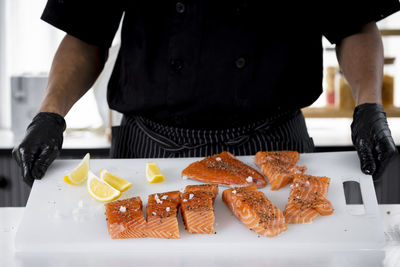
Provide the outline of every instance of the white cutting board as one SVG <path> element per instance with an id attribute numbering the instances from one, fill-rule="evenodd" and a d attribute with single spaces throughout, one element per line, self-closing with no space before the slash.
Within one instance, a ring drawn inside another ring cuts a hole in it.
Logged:
<path id="1" fill-rule="evenodd" d="M 35 181 L 20 225 L 16 237 L 16 250 L 20 252 L 61 251 L 69 252 L 74 251 L 127 251 L 139 255 L 163 251 L 167 251 L 169 255 L 180 254 L 186 251 L 204 253 L 221 253 L 222 250 L 233 255 L 237 251 L 241 253 L 260 252 L 265 253 L 269 251 L 286 249 L 360 250 L 381 249 L 384 244 L 383 228 L 378 209 L 372 178 L 361 173 L 356 152 L 341 152 L 337 153 L 324 153 L 302 154 L 298 164 L 308 166 L 307 173 L 318 176 L 327 176 L 331 178 L 331 183 L 327 197 L 336 209 L 332 216 L 318 216 L 311 224 L 289 225 L 288 231 L 276 237 L 271 238 L 261 237 L 244 226 L 231 212 L 222 201 L 221 194 L 226 187 L 221 187 L 215 203 L 216 235 L 192 235 L 187 233 L 179 216 L 181 239 L 167 240 L 149 238 L 143 239 L 111 240 L 107 231 L 104 204 L 91 198 L 86 189 L 86 185 L 74 186 L 67 184 L 63 181 L 63 175 L 78 164 L 79 160 L 56 160 L 42 180 Z M 193 180 L 181 180 L 181 171 L 189 164 L 199 158 L 184 158 L 180 159 L 155 159 L 166 178 L 165 182 L 158 184 L 149 184 L 144 177 L 145 163 L 151 159 L 121 159 L 91 160 L 91 170 L 97 174 L 101 168 L 106 168 L 111 172 L 121 176 L 134 184 L 128 191 L 122 193 L 121 199 L 140 195 L 145 206 L 148 194 L 176 190 L 183 190 L 186 185 L 201 183 Z M 347 212 L 342 181 L 353 180 L 359 182 L 366 212 L 362 215 L 352 215 Z M 270 191 L 268 187 L 261 189 L 273 203 L 283 210 L 289 194 L 289 186 L 277 191 Z M 254 167 L 252 156 L 239 157 L 239 159 Z"/>

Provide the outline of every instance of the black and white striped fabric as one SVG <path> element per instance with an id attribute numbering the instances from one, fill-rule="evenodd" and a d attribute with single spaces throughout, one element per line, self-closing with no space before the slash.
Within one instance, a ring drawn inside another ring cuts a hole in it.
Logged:
<path id="1" fill-rule="evenodd" d="M 184 157 L 203 157 L 226 151 L 230 152 L 235 155 L 253 155 L 259 151 L 288 150 L 294 150 L 302 153 L 313 152 L 314 148 L 313 140 L 309 137 L 303 116 L 300 110 L 298 110 L 279 114 L 261 121 L 255 122 L 242 127 L 219 130 L 186 129 L 167 126 L 155 122 L 139 116 L 132 117 L 124 116 L 120 126 L 112 128 L 111 158 L 161 158 Z"/>

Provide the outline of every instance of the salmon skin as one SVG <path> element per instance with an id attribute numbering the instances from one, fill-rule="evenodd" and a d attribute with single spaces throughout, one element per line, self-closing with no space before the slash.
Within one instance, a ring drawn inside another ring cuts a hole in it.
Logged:
<path id="1" fill-rule="evenodd" d="M 283 213 L 274 205 L 268 199 L 263 192 L 257 190 L 256 186 L 252 185 L 252 186 L 232 188 L 224 190 L 222 196 L 223 200 L 237 218 L 251 230 L 262 236 L 269 237 L 273 237 L 278 235 L 288 229 Z"/>
<path id="2" fill-rule="evenodd" d="M 148 196 L 147 212 L 147 222 L 143 214 L 141 197 L 135 197 L 128 199 L 115 201 L 105 204 L 108 229 L 110 235 L 112 239 L 131 238 L 142 238 L 146 237 L 175 239 L 180 237 L 177 218 L 177 214 L 180 202 L 180 191 L 172 191 L 170 192 L 153 194 Z"/>
<path id="3" fill-rule="evenodd" d="M 258 152 L 255 156 L 254 160 L 256 165 L 261 169 L 261 171 L 267 178 L 270 183 L 270 190 L 277 190 L 292 182 L 295 174 L 301 173 L 305 173 L 306 167 L 304 166 L 300 166 L 296 165 L 299 158 L 299 153 L 295 151 L 273 151 L 269 152 Z"/>
<path id="4" fill-rule="evenodd" d="M 237 159 L 229 152 L 222 152 L 222 153 L 207 157 L 203 160 L 192 163 L 182 171 L 182 176 L 184 179 L 189 178 L 203 182 L 213 184 L 236 186 L 242 186 L 255 185 L 258 187 L 263 187 L 267 185 L 267 182 L 263 175 L 256 170 Z"/>
<path id="5" fill-rule="evenodd" d="M 284 213 L 287 223 L 293 224 L 310 223 L 319 214 L 323 216 L 332 214 L 334 210 L 330 202 L 326 198 L 328 191 L 331 178 L 314 176 L 303 174 L 297 174 L 294 178 L 289 197 L 288 202 L 285 208 Z"/>
<path id="6" fill-rule="evenodd" d="M 192 234 L 196 233 L 199 234 L 215 234 L 214 225 L 215 219 L 213 205 L 215 199 L 218 193 L 218 185 L 212 185 L 206 184 L 204 185 L 188 185 L 185 189 L 181 196 L 181 211 L 183 220 L 185 225 L 188 232 Z"/>

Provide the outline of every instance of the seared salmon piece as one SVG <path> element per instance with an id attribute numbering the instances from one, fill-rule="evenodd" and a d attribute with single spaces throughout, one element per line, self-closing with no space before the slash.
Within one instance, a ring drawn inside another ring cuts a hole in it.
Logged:
<path id="1" fill-rule="evenodd" d="M 142 202 L 140 197 L 136 197 L 128 199 L 115 201 L 105 204 L 106 216 L 107 220 L 108 231 L 112 239 L 137 238 L 147 237 L 146 226 L 146 221 L 143 214 L 142 209 Z"/>
<path id="2" fill-rule="evenodd" d="M 146 229 L 148 237 L 173 239 L 180 238 L 177 216 L 178 209 L 180 202 L 180 191 L 171 191 L 171 192 L 152 194 L 148 196 L 147 211 L 147 222 Z"/>
<path id="3" fill-rule="evenodd" d="M 319 214 L 324 216 L 332 214 L 334 210 L 330 202 L 326 198 L 328 191 L 331 178 L 314 176 L 303 174 L 297 174 L 294 178 L 289 197 L 288 202 L 285 208 L 284 213 L 287 223 L 295 224 L 310 223 Z"/>
<path id="4" fill-rule="evenodd" d="M 192 163 L 182 171 L 182 178 L 189 178 L 203 182 L 213 184 L 236 186 L 242 186 L 255 185 L 258 187 L 263 187 L 267 185 L 267 182 L 261 173 L 237 159 L 229 152 L 222 152 L 222 153 L 207 157 L 203 160 Z"/>
<path id="5" fill-rule="evenodd" d="M 218 185 L 212 185 L 206 184 L 204 185 L 188 185 L 185 190 L 181 197 L 181 209 L 182 217 L 184 221 L 186 228 L 189 233 L 208 234 L 215 234 L 214 225 L 215 219 L 213 205 L 215 199 L 218 193 Z"/>
<path id="6" fill-rule="evenodd" d="M 307 167 L 301 166 L 296 165 L 299 158 L 299 153 L 295 151 L 273 151 L 269 152 L 258 152 L 255 156 L 254 160 L 256 165 L 261 169 L 261 171 L 267 178 L 270 183 L 270 190 L 277 190 L 292 182 L 295 174 L 304 173 Z"/>
<path id="7" fill-rule="evenodd" d="M 257 187 L 253 185 L 254 186 L 240 187 L 224 190 L 222 196 L 223 200 L 237 218 L 251 230 L 263 236 L 269 237 L 273 237 L 281 233 L 286 231 L 288 227 L 285 221 L 282 211 L 278 209 L 275 205 L 273 205 L 263 192 L 257 190 Z"/>

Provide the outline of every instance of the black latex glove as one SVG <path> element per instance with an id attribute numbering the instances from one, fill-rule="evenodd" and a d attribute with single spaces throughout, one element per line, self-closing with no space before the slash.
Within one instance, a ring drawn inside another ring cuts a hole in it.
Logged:
<path id="1" fill-rule="evenodd" d="M 386 114 L 381 105 L 372 103 L 367 103 L 357 106 L 354 111 L 353 120 L 351 125 L 352 135 L 352 141 L 358 153 L 360 161 L 360 166 L 363 173 L 372 175 L 374 180 L 379 179 L 387 164 L 394 155 L 398 153 L 386 120 Z"/>
<path id="2" fill-rule="evenodd" d="M 66 128 L 66 124 L 63 117 L 55 113 L 41 112 L 34 117 L 27 129 L 25 137 L 19 146 L 14 148 L 12 152 L 13 156 L 17 162 L 21 169 L 24 181 L 30 185 L 33 184 L 34 179 L 41 179 L 45 173 L 50 164 L 56 159 L 60 152 L 63 140 L 63 132 Z"/>

